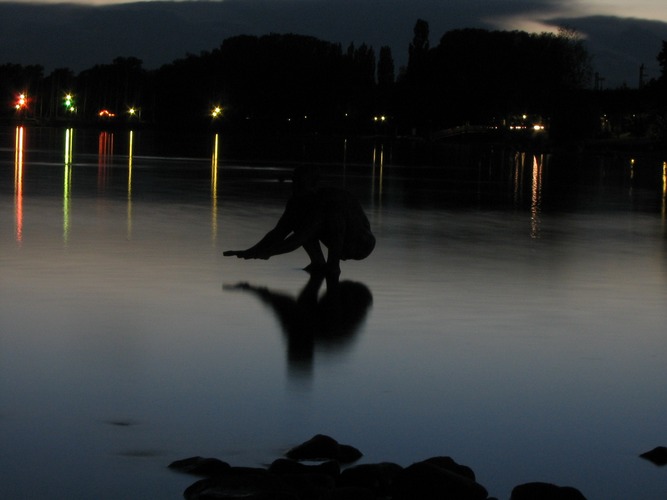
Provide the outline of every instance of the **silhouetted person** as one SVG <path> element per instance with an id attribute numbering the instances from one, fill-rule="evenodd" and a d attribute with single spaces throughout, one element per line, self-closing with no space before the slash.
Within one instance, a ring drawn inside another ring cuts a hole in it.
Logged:
<path id="1" fill-rule="evenodd" d="M 348 281 L 337 282 L 337 280 L 328 281 L 326 293 L 319 297 L 318 292 L 324 280 L 323 274 L 311 274 L 308 282 L 296 298 L 284 293 L 273 291 L 265 287 L 258 287 L 243 283 L 231 286 L 224 286 L 224 290 L 238 290 L 252 293 L 272 309 L 279 321 L 287 340 L 287 355 L 290 369 L 296 372 L 310 373 L 316 345 L 321 349 L 330 350 L 343 347 L 353 339 L 372 304 L 372 295 L 369 289 L 361 283 Z"/>
<path id="2" fill-rule="evenodd" d="M 298 167 L 293 174 L 293 193 L 287 204 L 284 212 L 275 227 L 270 231 L 256 244 L 249 249 L 238 251 L 227 251 L 222 255 L 250 259 L 267 259 L 275 255 L 284 254 L 303 247 L 309 256 L 311 262 L 305 269 L 313 274 L 325 272 L 329 276 L 338 276 L 340 272 L 340 260 L 360 260 L 369 256 L 375 246 L 375 238 L 371 231 L 369 222 L 358 200 L 349 192 L 343 189 L 332 187 L 319 187 L 317 169 L 310 167 Z M 327 260 L 323 256 L 320 242 L 328 248 Z"/>

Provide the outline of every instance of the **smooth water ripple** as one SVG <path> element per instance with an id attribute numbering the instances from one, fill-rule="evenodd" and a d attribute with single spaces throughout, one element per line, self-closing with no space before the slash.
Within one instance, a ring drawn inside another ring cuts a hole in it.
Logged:
<path id="1" fill-rule="evenodd" d="M 450 177 L 425 169 L 377 164 L 369 149 L 368 165 L 327 166 L 327 179 L 352 188 L 363 200 L 379 244 L 367 261 L 342 263 L 347 302 L 330 304 L 324 286 L 305 304 L 296 300 L 308 293 L 305 252 L 254 262 L 222 257 L 222 250 L 252 245 L 277 220 L 289 191 L 290 164 L 255 165 L 226 160 L 224 155 L 179 160 L 142 150 L 141 136 L 130 142 L 118 133 L 113 146 L 84 138 L 77 130 L 70 154 L 64 155 L 58 130 L 50 147 L 36 148 L 33 130 L 27 129 L 23 154 L 17 156 L 13 133 L 5 133 L 0 158 L 0 437 L 3 444 L 1 496 L 10 498 L 128 498 L 178 498 L 195 479 L 168 471 L 169 462 L 194 455 L 214 456 L 238 465 L 263 465 L 315 433 L 326 433 L 363 450 L 365 462 L 393 461 L 403 465 L 435 455 L 448 455 L 474 469 L 479 480 L 497 498 L 509 498 L 512 486 L 533 480 L 578 487 L 589 499 L 661 498 L 667 491 L 665 472 L 637 456 L 665 442 L 664 427 L 667 342 L 667 245 L 662 177 L 632 185 L 624 175 L 577 179 L 568 190 L 561 187 L 557 161 L 536 158 Z M 315 332 L 307 343 L 298 336 L 305 331 Z"/>

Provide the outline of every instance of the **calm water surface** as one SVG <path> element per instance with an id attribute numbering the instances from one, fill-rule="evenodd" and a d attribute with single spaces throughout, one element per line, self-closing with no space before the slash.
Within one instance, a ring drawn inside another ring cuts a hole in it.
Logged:
<path id="1" fill-rule="evenodd" d="M 4 128 L 0 134 L 0 434 L 0 495 L 4 498 L 178 498 L 195 479 L 168 471 L 169 462 L 194 455 L 214 456 L 238 465 L 262 466 L 315 433 L 326 433 L 363 450 L 363 462 L 392 461 L 405 465 L 435 455 L 448 455 L 472 468 L 491 495 L 507 499 L 513 486 L 530 480 L 578 487 L 590 499 L 658 499 L 667 496 L 667 471 L 638 458 L 640 453 L 667 442 L 665 422 L 667 259 L 666 176 L 663 159 L 588 158 L 455 148 L 427 155 L 380 144 L 337 143 L 319 157 L 311 144 L 291 157 L 270 149 L 247 150 L 211 133 L 178 141 L 156 138 L 148 133 L 43 130 Z M 367 261 L 343 263 L 343 300 L 332 305 L 324 286 L 313 296 L 304 251 L 257 262 L 222 257 L 222 250 L 248 247 L 273 226 L 290 191 L 289 174 L 296 162 L 320 160 L 327 182 L 347 186 L 363 200 L 379 244 Z"/>

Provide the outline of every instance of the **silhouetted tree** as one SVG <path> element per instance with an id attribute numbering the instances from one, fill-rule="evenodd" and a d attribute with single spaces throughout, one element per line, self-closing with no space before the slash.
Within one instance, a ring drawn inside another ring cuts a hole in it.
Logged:
<path id="1" fill-rule="evenodd" d="M 384 46 L 380 49 L 377 67 L 377 111 L 384 114 L 391 112 L 395 80 L 395 73 L 394 62 L 391 50 L 389 46 Z"/>
<path id="2" fill-rule="evenodd" d="M 590 76 L 590 60 L 583 41 L 575 31 L 563 29 L 557 34 L 462 29 L 445 32 L 435 47 L 431 45 L 428 22 L 419 18 L 414 25 L 407 66 L 395 81 L 393 56 L 389 47 L 381 47 L 377 61 L 373 47 L 363 44 L 342 49 L 340 45 L 306 36 L 287 34 L 230 37 L 213 50 L 184 56 L 153 71 L 145 71 L 139 58 L 121 57 L 82 71 L 78 76 L 65 67 L 54 71 L 44 79 L 42 66 L 0 65 L 0 89 L 7 100 L 0 114 L 5 117 L 13 116 L 11 97 L 22 90 L 36 97 L 32 102 L 32 114 L 48 119 L 63 118 L 62 97 L 71 90 L 76 96 L 77 118 L 93 120 L 103 107 L 121 116 L 129 106 L 141 106 L 143 118 L 156 123 L 187 126 L 211 124 L 213 106 L 223 106 L 223 116 L 218 123 L 233 124 L 233 130 L 290 131 L 338 131 L 367 133 L 373 130 L 373 114 L 393 114 L 400 133 L 425 133 L 465 123 L 481 124 L 515 114 L 542 114 L 564 130 L 574 130 L 599 111 L 585 92 Z M 667 81 L 667 45 L 665 41 L 658 57 L 662 70 L 661 84 Z M 661 102 L 653 85 L 637 99 L 653 99 L 644 109 Z"/>
<path id="3" fill-rule="evenodd" d="M 579 89 L 589 87 L 591 83 L 593 73 L 591 59 L 590 55 L 584 45 L 584 39 L 580 33 L 575 29 L 566 27 L 561 27 L 558 32 L 556 39 L 561 46 L 559 52 L 562 59 L 558 59 L 559 68 L 563 73 L 564 79 L 563 83 L 565 87 Z"/>
<path id="4" fill-rule="evenodd" d="M 424 25 L 419 22 L 415 28 L 415 41 L 410 45 L 411 62 L 408 66 L 402 88 L 404 117 L 418 127 L 436 128 L 470 123 L 483 124 L 494 118 L 499 119 L 511 114 L 539 114 L 548 115 L 558 109 L 558 103 L 567 98 L 565 94 L 585 87 L 586 77 L 590 70 L 589 58 L 581 40 L 571 35 L 533 34 L 517 31 L 491 31 L 479 29 L 452 30 L 443 35 L 438 45 L 425 52 Z"/>
<path id="5" fill-rule="evenodd" d="M 661 51 L 657 54 L 657 60 L 661 68 L 661 74 L 660 79 L 667 80 L 667 41 L 662 40 L 662 47 Z"/>
<path id="6" fill-rule="evenodd" d="M 133 57 L 126 58 L 118 57 L 110 64 L 97 65 L 80 73 L 78 77 L 78 89 L 81 112 L 85 118 L 94 118 L 102 109 L 106 109 L 115 114 L 120 115 L 125 114 L 129 106 L 134 106 L 143 100 L 147 78 L 146 72 L 142 68 L 142 61 Z"/>
<path id="7" fill-rule="evenodd" d="M 434 90 L 430 88 L 434 81 L 429 77 L 430 57 L 431 53 L 429 35 L 429 24 L 424 20 L 418 18 L 413 29 L 413 38 L 408 48 L 408 64 L 400 79 L 400 84 L 397 89 L 397 97 L 396 110 L 401 119 L 410 128 L 409 133 L 415 133 L 422 127 L 430 128 L 432 121 L 431 113 L 432 109 L 431 97 Z"/>
<path id="8" fill-rule="evenodd" d="M 420 19 L 418 19 L 413 29 L 413 39 L 409 46 L 409 53 L 408 68 L 413 70 L 415 65 L 419 65 L 428 52 L 430 47 L 429 34 L 429 25 L 427 21 Z"/>
<path id="9" fill-rule="evenodd" d="M 29 65 L 25 66 L 17 64 L 5 64 L 0 66 L 0 90 L 2 96 L 3 108 L 0 112 L 0 116 L 10 117 L 15 114 L 14 102 L 17 96 L 21 93 L 27 93 L 29 99 L 28 104 L 28 108 L 25 112 L 25 116 L 35 117 L 41 104 L 39 99 L 43 77 L 43 67 L 40 65 Z"/>
<path id="10" fill-rule="evenodd" d="M 372 82 L 374 78 L 374 56 L 368 61 L 364 58 L 372 56 L 372 48 L 354 50 L 349 60 L 344 60 L 340 45 L 305 36 L 273 34 L 259 37 L 243 35 L 224 40 L 220 47 L 210 52 L 180 60 L 160 68 L 155 79 L 160 109 L 177 101 L 177 95 L 186 96 L 191 110 L 177 103 L 179 120 L 205 120 L 205 111 L 213 104 L 222 105 L 225 119 L 238 125 L 267 127 L 280 131 L 297 128 L 301 130 L 312 127 L 317 123 L 329 122 L 344 114 L 346 85 L 362 91 L 364 78 L 359 73 L 367 62 L 372 62 L 366 70 Z M 168 119 L 161 111 L 161 118 Z"/>
<path id="11" fill-rule="evenodd" d="M 378 78 L 377 77 L 379 89 L 388 89 L 394 84 L 395 78 L 395 72 L 394 61 L 392 55 L 391 48 L 387 46 L 383 46 L 380 50 L 379 55 L 377 72 Z"/>
<path id="12" fill-rule="evenodd" d="M 55 118 L 64 117 L 67 112 L 64 108 L 64 97 L 69 93 L 76 93 L 76 76 L 72 70 L 68 68 L 57 68 L 50 73 L 44 80 L 43 85 L 42 100 L 43 104 L 42 109 L 42 116 L 46 118 Z M 78 105 L 75 99 L 75 106 L 79 106 Z M 74 113 L 73 109 L 70 113 Z"/>

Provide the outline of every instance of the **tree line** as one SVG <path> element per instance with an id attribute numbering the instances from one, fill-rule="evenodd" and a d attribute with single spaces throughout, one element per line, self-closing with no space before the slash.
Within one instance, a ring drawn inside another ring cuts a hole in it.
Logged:
<path id="1" fill-rule="evenodd" d="M 636 90 L 622 89 L 607 91 L 591 88 L 594 70 L 583 40 L 572 31 L 562 30 L 558 34 L 466 29 L 448 31 L 432 47 L 428 23 L 418 19 L 408 51 L 408 64 L 397 71 L 390 47 L 381 47 L 378 53 L 369 45 L 347 46 L 296 34 L 243 35 L 225 39 L 218 48 L 181 58 L 154 70 L 145 70 L 140 59 L 120 56 L 109 64 L 96 65 L 77 74 L 66 68 L 58 68 L 45 77 L 43 66 L 0 65 L 0 95 L 8 97 L 0 112 L 0 118 L 13 119 L 21 111 L 22 117 L 46 122 L 112 120 L 136 120 L 156 126 L 199 126 L 214 124 L 232 129 L 272 131 L 423 134 L 467 124 L 479 125 L 506 124 L 515 116 L 538 116 L 548 120 L 552 129 L 585 135 L 600 129 L 600 117 L 652 112 L 665 117 L 664 89 L 667 85 L 667 47 L 664 43 L 658 58 L 663 71 L 661 77 Z M 22 91 L 29 96 L 28 107 L 18 110 L 11 100 Z M 65 95 L 70 95 L 70 106 L 64 106 Z M 100 117 L 101 109 L 109 113 Z"/>

